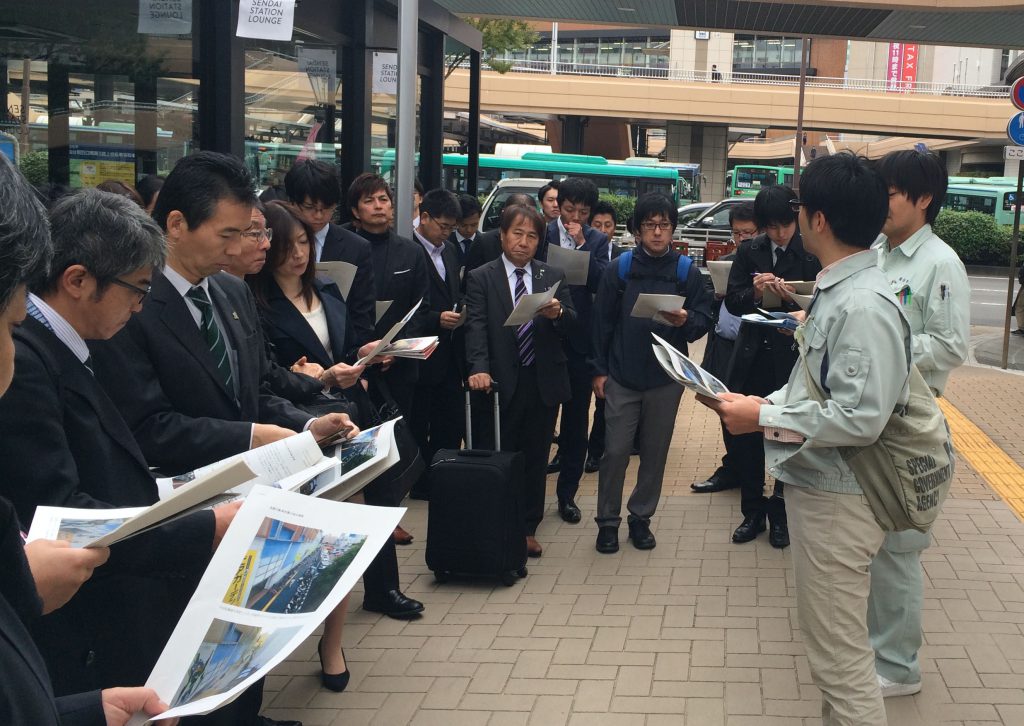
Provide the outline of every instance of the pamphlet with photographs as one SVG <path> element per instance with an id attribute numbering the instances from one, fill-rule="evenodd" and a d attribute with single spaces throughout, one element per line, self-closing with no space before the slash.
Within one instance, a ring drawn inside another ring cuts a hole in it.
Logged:
<path id="1" fill-rule="evenodd" d="M 171 707 L 161 718 L 205 714 L 235 699 L 301 645 L 350 591 L 400 521 L 405 509 L 320 501 L 295 493 L 258 485 L 250 493 L 233 520 L 145 685 L 151 688 Z M 139 725 L 148 722 L 145 716 L 137 713 L 128 724 Z"/>
<path id="2" fill-rule="evenodd" d="M 424 300 L 420 299 L 400 320 L 395 323 L 377 344 L 370 353 L 356 361 L 356 365 L 364 365 L 373 359 L 383 355 L 387 355 L 383 351 L 395 340 L 401 331 L 417 311 Z"/>
<path id="3" fill-rule="evenodd" d="M 800 321 L 791 314 L 784 312 L 774 312 L 758 308 L 757 312 L 753 313 L 745 314 L 740 319 L 745 323 L 778 328 L 789 331 L 794 331 L 799 327 Z"/>
<path id="4" fill-rule="evenodd" d="M 395 341 L 380 351 L 377 355 L 409 358 L 419 360 L 426 360 L 435 350 L 439 341 L 437 336 L 422 337 L 402 339 Z"/>
<path id="5" fill-rule="evenodd" d="M 257 477 L 244 461 L 234 461 L 225 466 L 201 475 L 181 484 L 167 496 L 151 506 L 127 509 L 84 509 L 53 507 L 37 507 L 27 538 L 31 541 L 37 539 L 65 539 L 76 547 L 104 547 L 165 524 L 198 509 L 207 507 L 224 500 L 225 493 Z"/>
<path id="6" fill-rule="evenodd" d="M 652 346 L 656 360 L 671 378 L 697 394 L 719 400 L 719 393 L 728 393 L 729 389 L 717 378 L 687 357 L 662 338 L 652 333 L 655 342 Z"/>

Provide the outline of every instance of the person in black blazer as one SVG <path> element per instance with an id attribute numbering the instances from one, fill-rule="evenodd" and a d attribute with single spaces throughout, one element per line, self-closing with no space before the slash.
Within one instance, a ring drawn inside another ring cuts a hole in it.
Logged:
<path id="1" fill-rule="evenodd" d="M 247 169 L 235 158 L 211 152 L 201 152 L 179 161 L 161 192 L 154 215 L 168 237 L 169 251 L 166 270 L 155 276 L 146 306 L 111 340 L 90 344 L 97 378 L 122 412 L 149 464 L 169 474 L 182 473 L 309 428 L 316 437 L 328 436 L 350 422 L 345 414 L 331 414 L 314 419 L 289 402 L 266 391 L 264 381 L 267 362 L 259 329 L 260 322 L 251 293 L 244 282 L 223 271 L 241 250 L 240 235 L 248 228 L 254 199 Z"/>
<path id="2" fill-rule="evenodd" d="M 342 261 L 354 265 L 356 270 L 346 301 L 354 330 L 353 338 L 360 346 L 374 339 L 375 315 L 375 289 L 372 255 L 369 244 L 353 231 L 332 222 L 341 198 L 340 179 L 335 165 L 320 161 L 306 159 L 295 163 L 285 176 L 285 187 L 289 200 L 295 205 L 304 222 L 314 230 L 315 262 Z"/>
<path id="3" fill-rule="evenodd" d="M 761 305 L 765 290 L 776 293 L 783 303 L 768 310 L 793 312 L 800 308 L 788 298 L 784 281 L 813 281 L 822 267 L 815 257 L 804 250 L 797 226 L 797 212 L 790 206 L 796 195 L 788 186 L 776 185 L 761 190 L 753 202 L 757 226 L 765 232 L 739 245 L 730 273 L 725 304 L 730 313 L 737 316 L 753 312 Z M 724 381 L 731 391 L 765 397 L 785 385 L 798 355 L 791 337 L 767 327 L 744 324 L 740 329 Z M 733 543 L 751 542 L 765 527 L 766 514 L 770 526 L 769 540 L 773 547 L 784 548 L 790 542 L 781 485 L 777 485 L 771 499 L 764 497 L 764 458 L 763 437 L 758 433 L 734 437 L 732 452 L 740 466 L 741 508 L 744 518 L 733 534 Z"/>
<path id="4" fill-rule="evenodd" d="M 425 462 L 429 463 L 439 449 L 459 449 L 463 435 L 462 384 L 464 377 L 462 334 L 460 265 L 457 251 L 458 243 L 447 242 L 448 230 L 459 222 L 459 214 L 468 207 L 464 204 L 460 207 L 459 199 L 450 192 L 436 188 L 426 193 L 420 202 L 420 223 L 414 232 L 416 243 L 422 247 L 430 284 L 429 307 L 424 334 L 438 336 L 438 345 L 429 358 L 422 362 L 414 396 L 410 424 Z M 413 496 L 427 498 L 427 475 L 425 471 L 414 488 Z M 479 217 L 479 204 L 474 216 Z"/>
<path id="5" fill-rule="evenodd" d="M 95 190 L 83 190 L 57 201 L 51 213 L 55 261 L 47 275 L 34 281 L 25 322 L 15 331 L 16 373 L 6 395 L 0 401 L 0 493 L 12 501 L 22 521 L 32 521 L 37 506 L 96 508 L 147 506 L 158 501 L 157 485 L 126 423 L 90 371 L 85 338 L 105 338 L 115 333 L 140 306 L 155 268 L 162 266 L 167 248 L 162 233 L 149 217 L 128 199 Z M 42 619 L 33 634 L 48 664 L 55 692 L 62 695 L 118 684 L 140 684 L 154 665 L 238 504 L 189 516 L 113 547 L 112 560 L 59 612 Z M 25 427 L 25 411 L 33 411 L 34 426 Z"/>
<path id="6" fill-rule="evenodd" d="M 24 546 L 21 526 L 11 502 L 0 496 L 0 620 L 0 669 L 4 680 L 0 708 L 0 723 L 40 726 L 122 726 L 138 710 L 154 716 L 167 708 L 150 688 L 111 689 L 55 698 L 44 662 L 27 630 L 41 613 L 54 610 L 64 604 L 109 556 L 107 548 L 88 550 L 70 548 L 59 543 L 40 540 Z M 52 253 L 45 212 L 28 183 L 6 158 L 0 158 L 0 256 L 6 261 L 0 268 L 0 397 L 6 392 L 15 372 L 15 343 L 11 332 L 26 319 L 26 283 L 46 274 Z M 125 717 L 106 717 L 103 707 L 120 708 Z"/>
<path id="7" fill-rule="evenodd" d="M 347 197 L 350 210 L 360 235 L 370 242 L 377 302 L 390 301 L 390 305 L 376 323 L 375 339 L 381 338 L 422 299 L 422 305 L 400 333 L 400 338 L 420 337 L 424 334 L 430 303 L 426 262 L 420 245 L 396 234 L 390 223 L 393 211 L 390 187 L 381 175 L 366 173 L 356 178 L 351 185 Z M 386 371 L 372 371 L 368 378 L 371 395 L 379 405 L 391 399 L 406 417 L 411 414 L 413 394 L 419 370 L 419 361 L 398 358 Z"/>
<path id="8" fill-rule="evenodd" d="M 467 307 L 466 346 L 470 389 L 476 391 L 489 391 L 495 381 L 502 406 L 501 443 L 503 450 L 523 451 L 525 463 L 522 485 L 527 549 L 529 556 L 540 557 L 542 549 L 535 536 L 544 511 L 545 473 L 558 406 L 570 397 L 570 385 L 562 339 L 575 314 L 562 272 L 533 259 L 537 246 L 544 233 L 544 220 L 532 205 L 507 207 L 503 210 L 501 229 L 503 253 L 500 258 L 484 265 L 470 273 L 465 301 Z M 533 320 L 519 327 L 504 326 L 504 322 L 513 310 L 518 278 L 527 293 L 543 292 L 559 282 L 556 298 L 538 310 Z"/>
<path id="9" fill-rule="evenodd" d="M 448 241 L 452 246 L 457 258 L 460 274 L 465 265 L 466 258 L 474 243 L 479 233 L 478 227 L 482 210 L 479 200 L 471 194 L 459 194 L 458 201 L 460 211 L 456 228 L 449 236 Z"/>
<path id="10" fill-rule="evenodd" d="M 463 291 L 465 289 L 469 274 L 472 270 L 488 262 L 498 259 L 502 253 L 500 229 L 494 229 L 478 234 L 467 254 L 463 274 Z M 532 196 L 522 193 L 513 193 L 505 201 L 503 207 L 522 206 L 533 206 L 535 202 Z"/>
<path id="11" fill-rule="evenodd" d="M 568 364 L 571 389 L 570 398 L 562 406 L 559 428 L 559 474 L 556 488 L 559 514 L 564 521 L 577 524 L 581 519 L 581 513 L 574 500 L 583 473 L 587 450 L 593 371 L 588 360 L 592 355 L 592 320 L 593 301 L 609 258 L 609 239 L 605 234 L 589 226 L 590 211 L 598 202 L 598 189 L 591 180 L 572 177 L 560 181 L 558 189 L 559 217 L 548 224 L 545 237 L 538 247 L 536 258 L 546 262 L 550 246 L 589 253 L 589 269 L 585 285 L 569 285 L 577 320 L 568 328 L 564 343 Z"/>

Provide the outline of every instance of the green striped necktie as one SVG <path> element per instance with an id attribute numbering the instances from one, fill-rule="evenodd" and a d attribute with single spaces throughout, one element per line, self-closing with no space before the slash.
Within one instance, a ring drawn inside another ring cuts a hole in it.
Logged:
<path id="1" fill-rule="evenodd" d="M 195 286 L 190 289 L 186 295 L 196 306 L 201 314 L 201 331 L 216 362 L 216 366 L 227 389 L 232 392 L 232 376 L 227 347 L 213 313 L 212 303 L 207 293 L 202 287 Z"/>

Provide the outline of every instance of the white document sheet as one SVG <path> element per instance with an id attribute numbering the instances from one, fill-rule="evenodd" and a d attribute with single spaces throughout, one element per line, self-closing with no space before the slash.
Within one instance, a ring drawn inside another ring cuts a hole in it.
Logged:
<path id="1" fill-rule="evenodd" d="M 813 293 L 814 281 L 787 281 L 783 284 L 793 288 L 796 293 L 804 295 L 809 295 Z M 766 288 L 762 296 L 761 307 L 768 308 L 779 307 L 783 304 L 781 298 L 773 292 Z"/>
<path id="2" fill-rule="evenodd" d="M 809 307 L 813 298 L 813 294 L 806 294 L 806 295 L 795 293 L 791 293 L 790 297 L 802 310 L 806 311 Z"/>
<path id="3" fill-rule="evenodd" d="M 332 466 L 321 474 L 297 490 L 304 494 L 339 501 L 347 500 L 388 469 L 399 462 L 400 456 L 394 437 L 395 419 L 361 432 L 358 436 L 335 449 L 331 458 Z"/>
<path id="4" fill-rule="evenodd" d="M 341 261 L 317 262 L 316 267 L 318 275 L 328 278 L 338 286 L 343 298 L 347 300 L 350 292 L 353 281 L 357 271 L 357 267 L 350 263 Z"/>
<path id="5" fill-rule="evenodd" d="M 375 322 L 379 322 L 383 316 L 387 313 L 393 303 L 393 300 L 388 300 L 384 301 L 375 301 Z"/>
<path id="6" fill-rule="evenodd" d="M 725 295 L 728 287 L 728 280 L 733 261 L 724 261 L 716 260 L 707 262 L 707 267 L 712 279 L 715 293 L 719 295 Z"/>
<path id="7" fill-rule="evenodd" d="M 408 312 L 403 318 L 396 322 L 370 353 L 357 361 L 356 366 L 363 365 L 377 356 L 396 338 L 403 328 L 413 316 L 422 303 L 421 298 Z"/>
<path id="8" fill-rule="evenodd" d="M 682 309 L 685 303 L 685 297 L 676 295 L 662 294 L 640 294 L 631 312 L 631 317 L 653 319 L 658 322 L 668 324 L 667 320 L 660 313 L 664 311 L 677 311 Z"/>
<path id="9" fill-rule="evenodd" d="M 197 508 L 218 502 L 224 493 L 255 478 L 255 474 L 244 461 L 238 460 L 186 483 L 182 483 L 167 496 L 151 506 L 126 510 L 38 507 L 29 532 L 29 539 L 67 539 L 73 546 L 90 547 L 104 547 L 170 521 Z"/>
<path id="10" fill-rule="evenodd" d="M 504 326 L 513 326 L 517 327 L 533 319 L 537 315 L 537 310 L 553 300 L 562 281 L 558 281 L 546 291 L 524 295 L 505 321 Z"/>
<path id="11" fill-rule="evenodd" d="M 586 285 L 588 280 L 590 258 L 591 254 L 589 251 L 573 250 L 554 245 L 549 245 L 547 253 L 547 264 L 562 270 L 565 274 L 566 282 L 571 285 Z"/>
<path id="12" fill-rule="evenodd" d="M 656 359 L 668 375 L 682 385 L 698 394 L 720 400 L 719 394 L 729 392 L 728 388 L 718 379 L 679 351 L 662 338 L 652 333 L 655 342 L 652 346 Z"/>
<path id="13" fill-rule="evenodd" d="M 171 708 L 160 718 L 204 714 L 230 702 L 282 661 L 303 643 L 350 591 L 400 521 L 405 508 L 376 507 L 329 501 L 259 486 L 251 492 L 233 520 L 145 685 L 153 689 Z M 147 722 L 147 716 L 137 713 L 128 723 L 137 726 Z"/>

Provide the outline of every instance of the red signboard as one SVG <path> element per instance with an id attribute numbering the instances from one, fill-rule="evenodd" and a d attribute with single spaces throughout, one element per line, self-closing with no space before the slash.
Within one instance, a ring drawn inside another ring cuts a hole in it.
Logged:
<path id="1" fill-rule="evenodd" d="M 890 43 L 887 58 L 887 90 L 891 92 L 898 92 L 908 90 L 916 83 L 919 57 L 919 44 Z"/>

